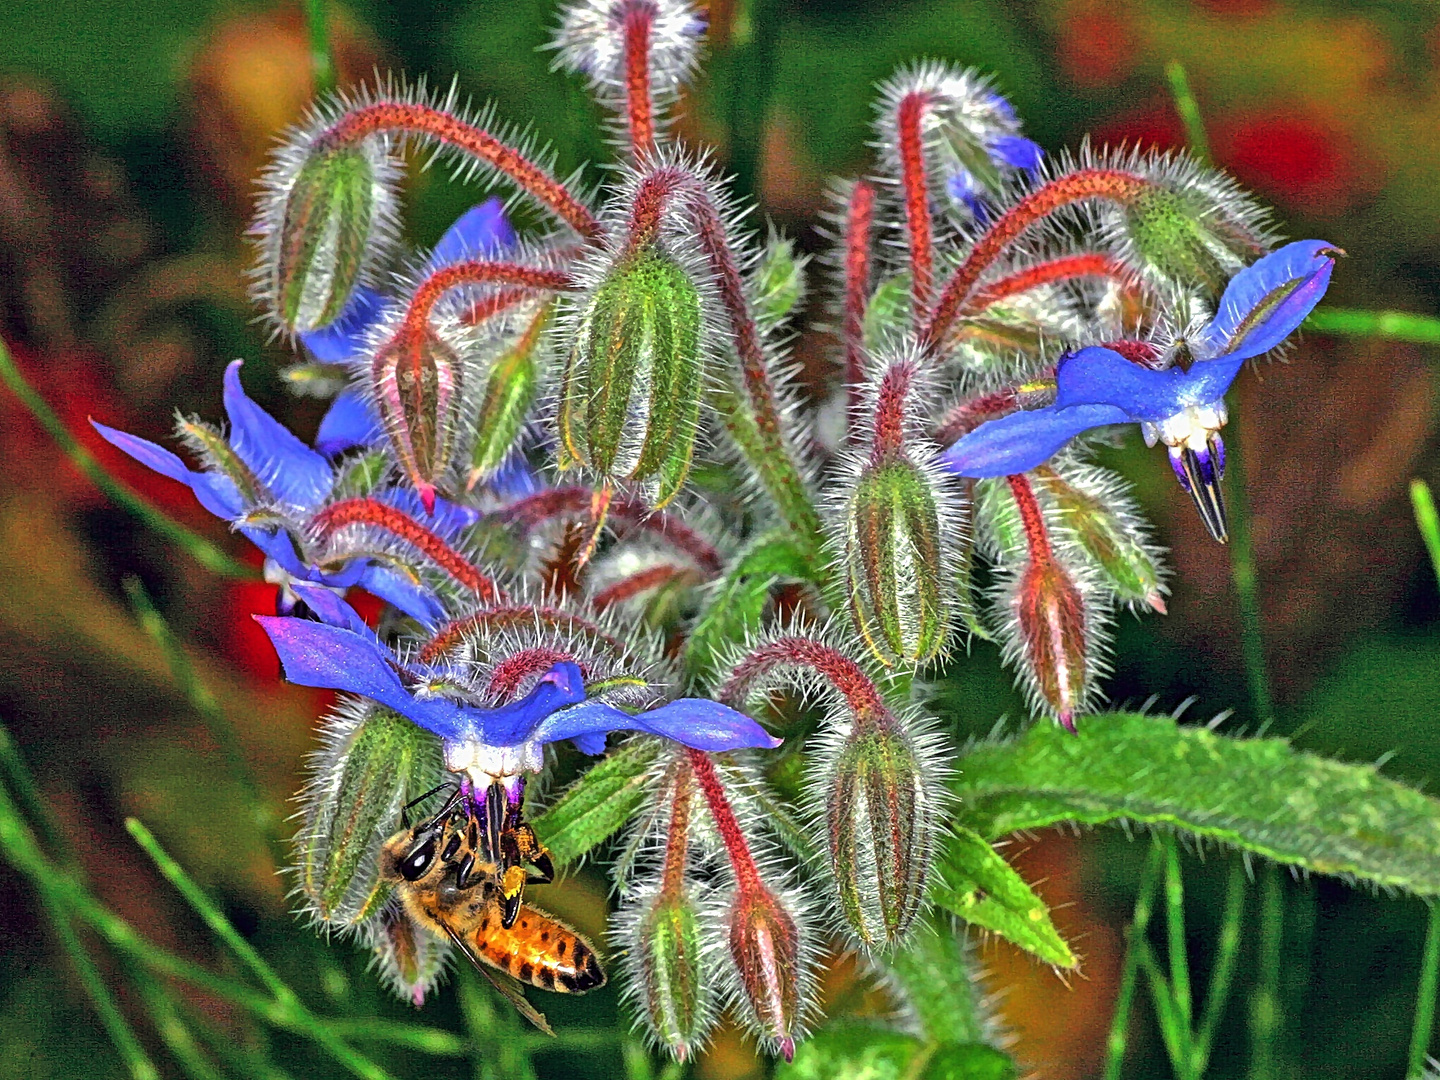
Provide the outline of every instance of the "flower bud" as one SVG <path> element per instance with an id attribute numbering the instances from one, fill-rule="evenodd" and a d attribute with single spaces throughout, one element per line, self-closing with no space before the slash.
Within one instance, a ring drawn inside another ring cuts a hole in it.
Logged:
<path id="1" fill-rule="evenodd" d="M 783 322 L 796 308 L 804 295 L 804 256 L 797 257 L 793 240 L 773 234 L 769 239 L 756 276 L 755 312 L 757 321 L 764 327 L 773 327 Z"/>
<path id="2" fill-rule="evenodd" d="M 1123 232 L 1142 268 L 1164 281 L 1187 288 L 1197 288 L 1218 297 L 1232 276 L 1264 252 L 1264 238 L 1258 227 L 1259 212 L 1233 185 L 1196 167 L 1175 162 L 1167 170 L 1152 166 L 1156 181 L 1126 200 L 1121 214 Z"/>
<path id="3" fill-rule="evenodd" d="M 893 716 L 855 725 L 839 746 L 839 754 L 826 775 L 825 808 L 831 866 L 840 909 L 851 929 L 869 949 L 878 949 L 896 944 L 906 933 L 920 909 L 934 844 L 935 802 L 914 742 Z"/>
<path id="4" fill-rule="evenodd" d="M 866 467 L 857 481 L 846 508 L 846 574 L 855 625 L 873 654 L 885 665 L 920 665 L 937 656 L 947 637 L 950 604 L 942 549 L 938 495 L 928 475 L 901 453 Z"/>
<path id="5" fill-rule="evenodd" d="M 676 261 L 653 245 L 624 256 L 614 265 L 589 298 L 565 374 L 559 418 L 564 451 L 561 463 L 589 466 L 607 482 L 620 479 L 653 482 L 655 506 L 663 506 L 681 490 L 690 467 L 698 421 L 703 372 L 700 340 L 702 317 L 700 296 L 696 284 Z"/>
<path id="6" fill-rule="evenodd" d="M 398 904 L 390 904 L 383 909 L 379 916 L 366 924 L 365 937 L 374 954 L 376 968 L 382 981 L 401 999 L 410 1001 L 417 1008 L 422 1007 L 426 995 L 436 984 L 443 974 L 450 947 L 416 924 Z"/>
<path id="7" fill-rule="evenodd" d="M 736 892 L 729 919 L 728 938 L 730 954 L 740 979 L 741 997 L 751 1020 L 770 1049 L 781 1054 L 787 1061 L 793 1058 L 795 1040 L 801 1033 L 804 998 L 801 985 L 803 975 L 800 930 L 794 917 L 771 891 L 757 883 Z"/>
<path id="8" fill-rule="evenodd" d="M 1066 480 L 1052 469 L 1044 467 L 1036 473 L 1051 495 L 1060 520 L 1080 547 L 1103 573 L 1105 582 L 1120 600 L 1132 603 L 1144 603 L 1163 614 L 1165 610 L 1159 560 L 1138 530 L 1128 497 L 1118 490 L 1101 490 L 1098 496 Z M 1118 487 L 1112 483 L 1102 486 L 1111 489 Z"/>
<path id="9" fill-rule="evenodd" d="M 396 333 L 378 347 L 371 363 L 371 383 L 383 427 L 402 468 L 421 496 L 427 511 L 433 512 L 437 481 L 449 466 L 457 432 L 464 379 L 461 346 L 449 343 L 430 324 L 416 329 L 402 324 Z"/>
<path id="10" fill-rule="evenodd" d="M 258 230 L 266 239 L 262 270 L 267 277 L 266 296 L 273 317 L 289 332 L 309 331 L 334 321 L 341 315 L 354 289 L 374 265 L 376 233 L 389 231 L 384 226 L 393 212 L 391 190 L 393 166 L 386 161 L 383 145 L 365 143 L 312 149 L 295 168 L 283 161 L 270 176 L 271 195 L 264 200 Z"/>
<path id="11" fill-rule="evenodd" d="M 657 889 L 639 902 L 630 948 L 632 989 L 641 1007 L 645 1022 L 655 1039 L 683 1063 L 702 1045 L 713 1023 L 714 1013 L 712 1002 L 714 981 L 706 953 L 701 921 L 687 886 L 675 890 Z"/>
<path id="12" fill-rule="evenodd" d="M 492 364 L 475 419 L 476 433 L 466 485 L 470 489 L 495 474 L 510 453 L 523 428 L 536 394 L 540 371 L 538 346 L 551 314 L 552 307 L 546 303 L 533 317 L 519 338 Z"/>
<path id="13" fill-rule="evenodd" d="M 378 875 L 378 848 L 395 830 L 403 806 L 438 783 L 443 774 L 438 740 L 396 712 L 363 701 L 342 699 L 326 722 L 322 735 L 325 745 L 315 757 L 310 780 L 305 791 L 305 822 L 296 839 L 298 883 L 312 914 L 323 923 L 342 926 L 356 925 L 376 914 L 389 891 Z"/>
<path id="14" fill-rule="evenodd" d="M 1081 710 L 1090 690 L 1088 629 L 1084 598 L 1068 571 L 1053 557 L 1031 560 L 1021 573 L 1012 603 L 1018 629 L 1022 664 L 1039 699 L 1048 707 L 1067 730 L 1075 731 L 1075 715 Z"/>

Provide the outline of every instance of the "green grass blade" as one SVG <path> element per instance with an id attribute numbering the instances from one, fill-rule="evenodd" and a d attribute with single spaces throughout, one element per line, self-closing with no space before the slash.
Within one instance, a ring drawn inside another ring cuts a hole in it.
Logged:
<path id="1" fill-rule="evenodd" d="M 1437 987 L 1440 982 L 1440 908 L 1432 901 L 1429 906 L 1427 929 L 1422 959 L 1415 1014 L 1409 1050 L 1407 1077 L 1416 1078 L 1424 1074 L 1435 1019 Z"/>
<path id="2" fill-rule="evenodd" d="M 1273 1080 L 1277 1075 L 1277 1042 L 1283 1022 L 1282 1005 L 1279 992 L 1280 972 L 1284 927 L 1284 899 L 1278 867 L 1266 866 L 1261 873 L 1261 909 L 1257 982 L 1250 1001 L 1251 1057 L 1249 1080 Z"/>
<path id="3" fill-rule="evenodd" d="M 1162 859 L 1162 852 L 1158 840 L 1153 842 L 1138 888 L 1132 921 L 1125 931 L 1126 948 L 1114 1013 L 1107 1041 L 1106 1062 L 1102 1080 L 1119 1080 L 1128 1043 L 1128 1030 L 1141 963 L 1140 947 L 1144 942 L 1152 910 L 1154 894 L 1160 878 Z"/>
<path id="4" fill-rule="evenodd" d="M 1241 925 L 1245 904 L 1246 872 L 1241 860 L 1235 859 L 1229 875 L 1214 968 L 1206 996 L 1204 1012 L 1194 1046 L 1194 1075 L 1202 1076 L 1207 1068 L 1215 1033 L 1228 1001 L 1238 958 L 1241 935 Z"/>
<path id="5" fill-rule="evenodd" d="M 1195 158 L 1205 165 L 1211 164 L 1211 155 L 1208 138 L 1198 103 L 1191 89 L 1185 67 L 1177 60 L 1172 59 L 1166 65 L 1165 71 L 1177 111 L 1185 128 L 1188 147 Z"/>
<path id="6" fill-rule="evenodd" d="M 1190 1078 L 1193 1059 L 1193 1029 L 1192 1000 L 1185 926 L 1183 879 L 1174 835 L 1166 833 L 1161 840 L 1164 857 L 1164 892 L 1166 904 L 1167 947 L 1170 973 L 1168 987 L 1173 1002 L 1176 1024 L 1175 1039 L 1180 1048 L 1180 1054 L 1175 1060 L 1177 1075 Z"/>
<path id="7" fill-rule="evenodd" d="M 1049 724 L 1037 724 L 1013 742 L 984 746 L 966 755 L 951 789 L 960 797 L 956 821 L 993 840 L 1019 830 L 1036 830 L 1064 822 L 1098 824 L 1123 820 L 1173 827 L 1317 873 L 1348 876 L 1426 896 L 1440 895 L 1440 801 L 1380 775 L 1375 766 L 1338 763 L 1295 749 L 1281 738 L 1232 739 L 1199 727 L 1181 727 L 1170 717 L 1112 713 L 1084 719 L 1077 737 Z"/>
<path id="8" fill-rule="evenodd" d="M 1315 308 L 1302 325 L 1302 328 L 1343 336 L 1386 339 L 1419 344 L 1440 344 L 1440 319 L 1413 313 L 1394 311 L 1375 311 L 1337 308 L 1323 306 Z"/>
<path id="9" fill-rule="evenodd" d="M 1424 480 L 1416 479 L 1410 483 L 1410 494 L 1416 522 L 1425 544 L 1438 582 L 1440 582 L 1440 518 L 1429 486 Z"/>
<path id="10" fill-rule="evenodd" d="M 305 10 L 311 58 L 312 78 L 316 97 L 335 90 L 337 75 L 332 54 L 325 0 L 305 0 Z"/>

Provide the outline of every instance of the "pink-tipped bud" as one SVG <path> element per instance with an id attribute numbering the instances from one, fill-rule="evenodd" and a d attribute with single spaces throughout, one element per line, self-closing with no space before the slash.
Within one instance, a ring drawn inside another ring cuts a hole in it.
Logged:
<path id="1" fill-rule="evenodd" d="M 795 918 L 768 888 L 758 885 L 740 889 L 734 898 L 728 931 L 729 952 L 740 979 L 743 1001 L 750 1019 L 766 1044 L 788 1061 L 793 1058 L 795 1039 L 800 1035 L 804 1002 L 800 930 Z"/>
<path id="2" fill-rule="evenodd" d="M 419 1008 L 443 975 L 450 949 L 433 934 L 415 924 L 400 905 L 392 903 L 365 926 L 365 937 L 373 952 L 376 968 L 383 983 L 399 997 Z"/>
<path id="3" fill-rule="evenodd" d="M 1020 576 L 1012 603 L 1018 627 L 1024 665 L 1037 694 L 1067 730 L 1075 732 L 1075 717 L 1083 706 L 1089 687 L 1087 636 L 1088 631 L 1084 599 L 1068 571 L 1054 558 L 1032 559 Z"/>
<path id="4" fill-rule="evenodd" d="M 371 386 L 383 426 L 402 468 L 421 496 L 428 513 L 433 511 L 437 483 L 449 467 L 456 439 L 464 381 L 463 344 L 449 342 L 431 325 L 412 328 L 402 324 L 396 333 L 377 348 L 370 366 Z"/>
<path id="5" fill-rule="evenodd" d="M 839 754 L 825 773 L 825 811 L 829 856 L 839 908 L 851 929 L 869 949 L 883 949 L 902 940 L 921 908 L 934 845 L 936 798 L 927 780 L 926 766 L 914 741 L 893 716 L 855 725 L 838 745 Z"/>
<path id="6" fill-rule="evenodd" d="M 641 1016 L 652 1037 L 679 1061 L 685 1062 L 703 1045 L 714 1022 L 714 975 L 703 935 L 702 923 L 689 888 L 684 886 L 674 890 L 660 888 L 641 900 L 633 924 L 633 937 L 629 944 L 632 982 L 630 987 L 639 1004 Z"/>

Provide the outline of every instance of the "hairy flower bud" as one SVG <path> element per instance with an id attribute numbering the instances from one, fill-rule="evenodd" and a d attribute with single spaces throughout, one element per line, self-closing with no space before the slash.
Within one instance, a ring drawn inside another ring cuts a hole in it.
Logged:
<path id="1" fill-rule="evenodd" d="M 803 965 L 799 924 L 783 903 L 765 886 L 756 884 L 736 892 L 729 917 L 728 937 L 729 951 L 740 979 L 741 999 L 748 1014 L 766 1043 L 788 1061 L 793 1057 L 795 1040 L 801 1033 L 804 1004 L 802 991 Z"/>
<path id="2" fill-rule="evenodd" d="M 403 1000 L 408 1000 L 417 1008 L 423 1005 L 426 995 L 432 990 L 443 974 L 451 947 L 414 923 L 399 904 L 392 903 L 386 906 L 377 917 L 366 924 L 364 934 L 375 958 L 375 967 L 383 983 Z"/>
<path id="3" fill-rule="evenodd" d="M 797 256 L 793 240 L 772 234 L 769 239 L 755 277 L 756 285 L 755 311 L 757 322 L 764 328 L 777 326 L 792 314 L 803 298 L 805 287 L 804 271 L 806 260 L 804 256 Z"/>
<path id="4" fill-rule="evenodd" d="M 418 491 L 428 511 L 433 511 L 437 482 L 449 466 L 457 434 L 464 383 L 463 343 L 448 341 L 432 324 L 414 328 L 404 324 L 376 349 L 370 365 L 370 379 L 381 422 L 402 468 Z"/>
<path id="5" fill-rule="evenodd" d="M 371 918 L 381 907 L 389 889 L 378 879 L 378 850 L 385 839 L 394 832 L 403 806 L 438 783 L 443 775 L 438 740 L 396 712 L 367 702 L 342 699 L 325 723 L 323 748 L 314 756 L 309 784 L 304 792 L 305 822 L 296 839 L 298 883 L 310 910 L 320 922 L 349 927 Z"/>
<path id="6" fill-rule="evenodd" d="M 703 371 L 700 341 L 702 317 L 700 295 L 695 283 L 678 263 L 653 244 L 621 257 L 589 297 L 564 377 L 559 418 L 564 451 L 562 463 L 588 466 L 606 480 L 650 481 L 656 506 L 663 506 L 681 490 L 690 467 L 698 422 Z"/>
<path id="7" fill-rule="evenodd" d="M 388 236 L 393 215 L 393 169 L 382 142 L 365 141 L 358 144 L 311 148 L 300 158 L 296 149 L 285 150 L 267 178 L 267 189 L 256 230 L 262 237 L 261 292 L 273 318 L 291 333 L 312 330 L 338 319 L 356 286 L 366 278 L 375 263 L 378 236 Z"/>
<path id="8" fill-rule="evenodd" d="M 1021 660 L 1036 693 L 1067 730 L 1075 731 L 1075 719 L 1090 691 L 1088 628 L 1084 598 L 1068 571 L 1054 557 L 1031 560 L 1020 574 L 1012 604 L 1018 630 Z"/>
<path id="9" fill-rule="evenodd" d="M 1036 474 L 1052 498 L 1062 524 L 1103 574 L 1105 582 L 1121 601 L 1145 604 L 1164 614 L 1165 609 L 1160 561 L 1141 531 L 1129 499 L 1116 478 L 1091 477 L 1099 491 L 1093 492 L 1067 480 L 1048 467 L 1042 467 Z"/>
<path id="10" fill-rule="evenodd" d="M 492 476 L 501 466 L 516 443 L 535 398 L 540 373 L 539 344 L 551 313 L 551 305 L 546 304 L 538 310 L 519 337 L 492 365 L 475 418 L 475 437 L 467 483 L 469 489 Z"/>
<path id="11" fill-rule="evenodd" d="M 929 770 L 916 743 L 893 715 L 855 724 L 835 745 L 838 752 L 822 777 L 829 857 L 839 906 L 849 927 L 869 949 L 892 946 L 904 936 L 920 910 L 934 845 L 936 800 L 933 761 Z"/>
<path id="12" fill-rule="evenodd" d="M 885 665 L 922 664 L 938 655 L 947 637 L 950 604 L 942 550 L 939 498 L 930 477 L 901 453 L 884 461 L 867 465 L 854 485 L 845 513 L 846 573 L 852 612 L 858 630 L 873 654 Z"/>
<path id="13" fill-rule="evenodd" d="M 643 894 L 630 918 L 629 951 L 631 970 L 630 988 L 646 1025 L 656 1041 L 670 1051 L 678 1061 L 686 1061 L 703 1044 L 714 1021 L 713 994 L 715 982 L 704 939 L 702 922 L 688 885 L 674 890 L 659 888 Z"/>

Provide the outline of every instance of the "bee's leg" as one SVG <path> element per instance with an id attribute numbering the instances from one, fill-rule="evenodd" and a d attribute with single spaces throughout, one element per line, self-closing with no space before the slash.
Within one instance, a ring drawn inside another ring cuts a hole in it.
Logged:
<path id="1" fill-rule="evenodd" d="M 553 863 L 548 851 L 542 850 L 531 856 L 530 861 L 533 871 L 527 878 L 527 884 L 548 884 L 553 882 L 555 878 L 555 871 Z"/>
<path id="2" fill-rule="evenodd" d="M 524 869 L 519 866 L 512 866 L 506 870 L 501 880 L 502 918 L 501 921 L 502 927 L 508 929 L 514 925 L 520 911 L 526 877 Z"/>
<path id="3" fill-rule="evenodd" d="M 514 838 L 520 861 L 533 867 L 537 874 L 528 880 L 537 883 L 551 883 L 555 876 L 553 862 L 548 851 L 539 840 L 532 827 L 528 822 L 520 822 L 515 831 Z"/>
<path id="4" fill-rule="evenodd" d="M 438 785 L 417 798 L 407 803 L 402 809 L 402 826 L 409 828 L 408 812 L 411 808 L 423 802 L 440 791 L 448 787 L 454 787 L 455 790 L 447 801 L 442 809 L 435 817 L 442 817 L 452 809 L 455 802 L 459 796 L 459 787 L 449 782 Z"/>
<path id="5" fill-rule="evenodd" d="M 457 863 L 456 876 L 456 887 L 462 891 L 469 887 L 469 876 L 475 864 L 475 857 L 473 853 L 467 851 Z"/>

